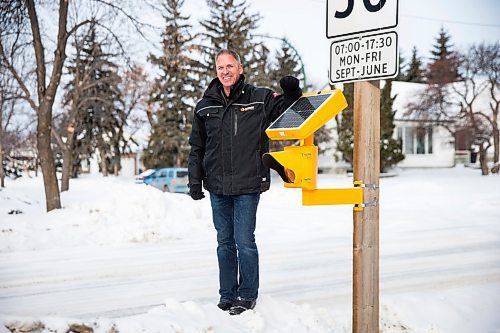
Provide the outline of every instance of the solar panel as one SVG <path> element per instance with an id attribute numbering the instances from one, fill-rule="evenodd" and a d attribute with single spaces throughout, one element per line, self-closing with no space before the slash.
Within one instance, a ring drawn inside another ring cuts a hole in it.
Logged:
<path id="1" fill-rule="evenodd" d="M 273 123 L 271 125 L 267 130 L 280 129 L 291 129 L 300 127 L 332 94 L 328 92 L 328 94 L 315 95 L 309 96 L 302 96 L 293 104 Z"/>
<path id="2" fill-rule="evenodd" d="M 347 103 L 344 96 L 340 90 L 329 90 L 316 93 L 306 93 L 295 102 L 266 129 L 267 136 L 272 140 L 278 140 L 305 139 L 310 137 L 316 131 L 327 122 L 346 107 Z"/>

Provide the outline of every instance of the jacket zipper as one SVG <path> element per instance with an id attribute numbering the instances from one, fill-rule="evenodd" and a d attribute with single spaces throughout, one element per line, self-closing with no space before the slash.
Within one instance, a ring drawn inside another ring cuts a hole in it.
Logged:
<path id="1" fill-rule="evenodd" d="M 237 114 L 238 114 L 237 111 L 235 111 L 234 116 L 234 136 L 238 135 L 237 134 L 238 127 L 237 124 L 238 126 L 237 117 L 238 119 Z"/>

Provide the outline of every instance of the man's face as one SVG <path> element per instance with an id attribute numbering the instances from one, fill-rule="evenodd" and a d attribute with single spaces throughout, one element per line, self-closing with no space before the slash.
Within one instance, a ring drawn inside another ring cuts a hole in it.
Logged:
<path id="1" fill-rule="evenodd" d="M 243 72 L 243 68 L 242 64 L 239 64 L 237 60 L 230 54 L 223 53 L 217 58 L 216 62 L 216 66 L 217 76 L 219 80 L 222 84 L 227 94 L 230 89 L 238 80 L 240 76 Z"/>

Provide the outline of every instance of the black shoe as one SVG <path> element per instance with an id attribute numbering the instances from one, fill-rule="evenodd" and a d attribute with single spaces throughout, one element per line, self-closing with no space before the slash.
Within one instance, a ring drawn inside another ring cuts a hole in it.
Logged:
<path id="1" fill-rule="evenodd" d="M 222 310 L 225 311 L 229 311 L 233 306 L 233 304 L 228 302 L 220 301 L 222 302 L 219 302 L 217 306 Z"/>
<path id="2" fill-rule="evenodd" d="M 230 307 L 229 313 L 232 315 L 238 315 L 247 310 L 253 309 L 254 308 L 256 304 L 256 300 L 237 300 L 231 308 Z"/>

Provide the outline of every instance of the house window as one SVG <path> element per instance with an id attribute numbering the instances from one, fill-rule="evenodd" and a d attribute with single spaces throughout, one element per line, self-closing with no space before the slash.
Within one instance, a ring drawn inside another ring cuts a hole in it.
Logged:
<path id="1" fill-rule="evenodd" d="M 416 128 L 415 133 L 416 131 L 416 154 L 425 154 L 425 145 L 426 133 L 426 129 L 424 128 Z"/>
<path id="2" fill-rule="evenodd" d="M 433 131 L 432 127 L 403 127 L 398 129 L 398 138 L 403 141 L 404 154 L 432 154 L 433 152 L 432 139 L 433 141 Z"/>

